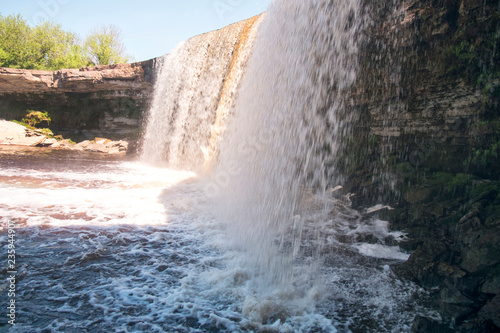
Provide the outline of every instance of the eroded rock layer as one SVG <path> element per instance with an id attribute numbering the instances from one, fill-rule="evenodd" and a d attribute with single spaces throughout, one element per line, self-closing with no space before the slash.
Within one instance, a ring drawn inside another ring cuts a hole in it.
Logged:
<path id="1" fill-rule="evenodd" d="M 128 64 L 120 64 L 107 66 L 89 67 L 78 69 L 64 69 L 52 72 L 48 71 L 27 70 L 4 68 L 0 68 L 0 118 L 21 120 L 28 110 L 47 111 L 52 119 L 51 127 L 59 134 L 76 139 L 92 139 L 96 136 L 103 136 L 119 139 L 127 137 L 132 138 L 138 136 L 142 117 L 149 105 L 149 101 L 153 87 L 154 71 L 156 59 L 143 62 Z"/>

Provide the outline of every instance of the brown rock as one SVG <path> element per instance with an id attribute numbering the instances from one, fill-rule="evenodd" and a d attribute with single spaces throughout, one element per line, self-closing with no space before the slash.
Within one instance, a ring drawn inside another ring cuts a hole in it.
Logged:
<path id="1" fill-rule="evenodd" d="M 151 84 L 145 76 L 144 66 L 148 66 L 148 62 L 138 62 L 140 63 L 110 65 L 106 66 L 88 67 L 77 69 L 63 69 L 55 71 L 26 70 L 22 69 L 4 68 L 0 67 L 0 91 L 3 93 L 15 93 L 32 92 L 55 91 L 69 92 L 73 91 L 86 92 L 109 90 L 150 88 Z"/>
<path id="2" fill-rule="evenodd" d="M 61 146 L 55 138 L 45 138 L 44 140 L 40 142 L 37 146 L 46 147 L 50 147 L 48 146 L 55 148 Z"/>

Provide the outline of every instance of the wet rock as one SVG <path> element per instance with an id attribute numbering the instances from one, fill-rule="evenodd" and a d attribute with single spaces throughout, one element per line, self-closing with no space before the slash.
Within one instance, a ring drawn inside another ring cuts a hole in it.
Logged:
<path id="1" fill-rule="evenodd" d="M 494 324 L 491 320 L 482 318 L 474 318 L 464 322 L 454 331 L 462 333 L 496 333 L 500 332 L 499 327 Z"/>
<path id="2" fill-rule="evenodd" d="M 91 143 L 85 147 L 84 150 L 94 152 L 108 153 L 108 149 L 104 144 L 100 143 Z"/>
<path id="3" fill-rule="evenodd" d="M 462 250 L 461 253 L 462 260 L 461 267 L 469 272 L 475 272 L 482 268 L 492 266 L 500 262 L 500 227 L 490 229 L 483 229 L 469 232 L 463 239 L 465 245 Z"/>
<path id="4" fill-rule="evenodd" d="M 496 295 L 493 299 L 488 302 L 479 312 L 480 319 L 481 318 L 487 319 L 491 320 L 496 327 L 498 332 L 499 330 L 500 332 L 500 295 Z"/>
<path id="5" fill-rule="evenodd" d="M 128 150 L 129 145 L 127 141 L 122 140 L 118 141 L 114 141 L 104 138 L 96 138 L 92 141 L 86 140 L 75 145 L 74 144 L 74 149 L 78 150 L 96 152 L 110 154 L 126 154 Z"/>
<path id="6" fill-rule="evenodd" d="M 46 138 L 42 141 L 36 145 L 39 147 L 49 147 L 56 148 L 60 146 L 58 142 L 55 138 Z"/>
<path id="7" fill-rule="evenodd" d="M 89 140 L 85 140 L 75 145 L 75 149 L 81 150 L 85 150 L 86 149 L 91 145 L 91 141 Z"/>
<path id="8" fill-rule="evenodd" d="M 68 149 L 73 149 L 75 145 L 76 144 L 69 139 L 61 139 L 63 140 L 58 140 L 59 148 Z"/>
<path id="9" fill-rule="evenodd" d="M 438 258 L 444 255 L 449 249 L 449 247 L 441 241 L 436 239 L 428 239 L 413 252 L 407 261 L 395 267 L 394 269 L 397 274 L 403 278 L 417 282 L 429 287 L 433 287 L 440 284 L 441 279 L 436 271 L 438 264 L 437 265 Z"/>
<path id="10" fill-rule="evenodd" d="M 411 329 L 412 333 L 451 333 L 454 331 L 447 326 L 435 320 L 426 317 L 420 316 L 416 316 L 413 322 Z"/>
<path id="11" fill-rule="evenodd" d="M 407 202 L 412 204 L 428 200 L 432 192 L 430 188 L 425 187 L 413 186 L 415 187 L 411 187 L 404 195 L 404 198 Z"/>
<path id="12" fill-rule="evenodd" d="M 437 274 L 444 277 L 449 277 L 453 279 L 461 278 L 465 276 L 466 276 L 467 273 L 456 266 L 453 266 L 445 262 L 441 262 L 437 264 Z"/>
<path id="13" fill-rule="evenodd" d="M 453 286 L 447 285 L 440 292 L 440 300 L 442 303 L 460 305 L 464 305 L 466 306 L 471 305 L 474 303 L 471 299 L 467 297 Z"/>
<path id="14" fill-rule="evenodd" d="M 94 140 L 96 144 L 105 144 L 111 142 L 111 140 L 104 138 L 100 138 L 96 137 Z"/>
<path id="15" fill-rule="evenodd" d="M 21 125 L 0 119 L 0 144 L 10 145 L 33 146 L 44 148 L 50 147 L 51 148 L 77 150 L 103 153 L 108 154 L 127 154 L 129 147 L 129 143 L 124 140 L 115 141 L 105 138 L 100 138 L 98 137 L 93 140 L 85 140 L 76 144 L 68 139 L 62 139 L 62 136 L 58 136 L 59 140 L 55 138 L 50 138 L 40 133 L 36 130 L 28 129 Z"/>
<path id="16" fill-rule="evenodd" d="M 496 275 L 492 275 L 488 277 L 484 284 L 482 286 L 481 290 L 483 293 L 492 294 L 500 294 L 500 275 L 494 274 Z"/>

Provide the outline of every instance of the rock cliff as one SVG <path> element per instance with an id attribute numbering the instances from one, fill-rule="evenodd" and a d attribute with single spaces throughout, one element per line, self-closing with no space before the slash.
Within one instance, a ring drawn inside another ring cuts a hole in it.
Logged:
<path id="1" fill-rule="evenodd" d="M 0 118 L 20 120 L 26 113 L 26 109 L 31 109 L 47 111 L 52 117 L 51 126 L 55 133 L 70 137 L 75 140 L 82 139 L 92 139 L 97 136 L 109 137 L 114 139 L 131 138 L 137 135 L 140 130 L 142 117 L 148 107 L 153 88 L 154 71 L 156 59 L 138 63 L 91 67 L 76 69 L 65 69 L 54 71 L 44 71 L 0 68 Z"/>
<path id="2" fill-rule="evenodd" d="M 358 117 L 340 163 L 348 179 L 346 190 L 356 194 L 352 199 L 355 205 L 360 206 L 383 202 L 396 208 L 379 215 L 391 222 L 391 227 L 408 233 L 408 240 L 402 246 L 412 254 L 408 261 L 393 270 L 402 277 L 416 282 L 429 289 L 443 320 L 442 325 L 425 318 L 417 318 L 413 330 L 417 332 L 427 332 L 432 328 L 440 332 L 454 331 L 473 332 L 499 331 L 500 253 L 500 157 L 498 149 L 500 140 L 500 72 L 498 46 L 500 21 L 497 1 L 448 0 L 444 1 L 396 1 L 396 9 L 382 3 L 366 2 L 367 11 L 373 13 L 370 33 L 363 47 L 358 85 L 351 95 L 352 104 L 347 112 L 355 112 Z"/>
<path id="3" fill-rule="evenodd" d="M 0 90 L 3 94 L 7 93 L 49 92 L 55 90 L 62 92 L 91 92 L 109 90 L 134 89 L 146 89 L 150 87 L 151 77 L 148 77 L 151 71 L 151 61 L 138 63 L 109 65 L 107 66 L 87 67 L 78 69 L 63 69 L 54 71 L 27 70 L 8 68 L 0 68 Z"/>

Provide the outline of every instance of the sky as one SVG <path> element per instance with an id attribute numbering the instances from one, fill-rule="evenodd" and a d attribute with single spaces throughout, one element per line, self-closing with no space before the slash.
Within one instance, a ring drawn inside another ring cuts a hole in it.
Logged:
<path id="1" fill-rule="evenodd" d="M 272 0 L 143 0 L 139 1 L 123 0 L 0 0 L 0 14 L 4 16 L 19 14 L 32 26 L 44 20 L 60 24 L 64 30 L 75 33 L 83 39 L 93 30 L 103 25 L 116 25 L 121 31 L 122 39 L 126 49 L 126 54 L 132 57 L 132 61 L 143 61 L 170 53 L 177 44 L 199 34 L 215 30 L 228 25 L 264 12 Z"/>

